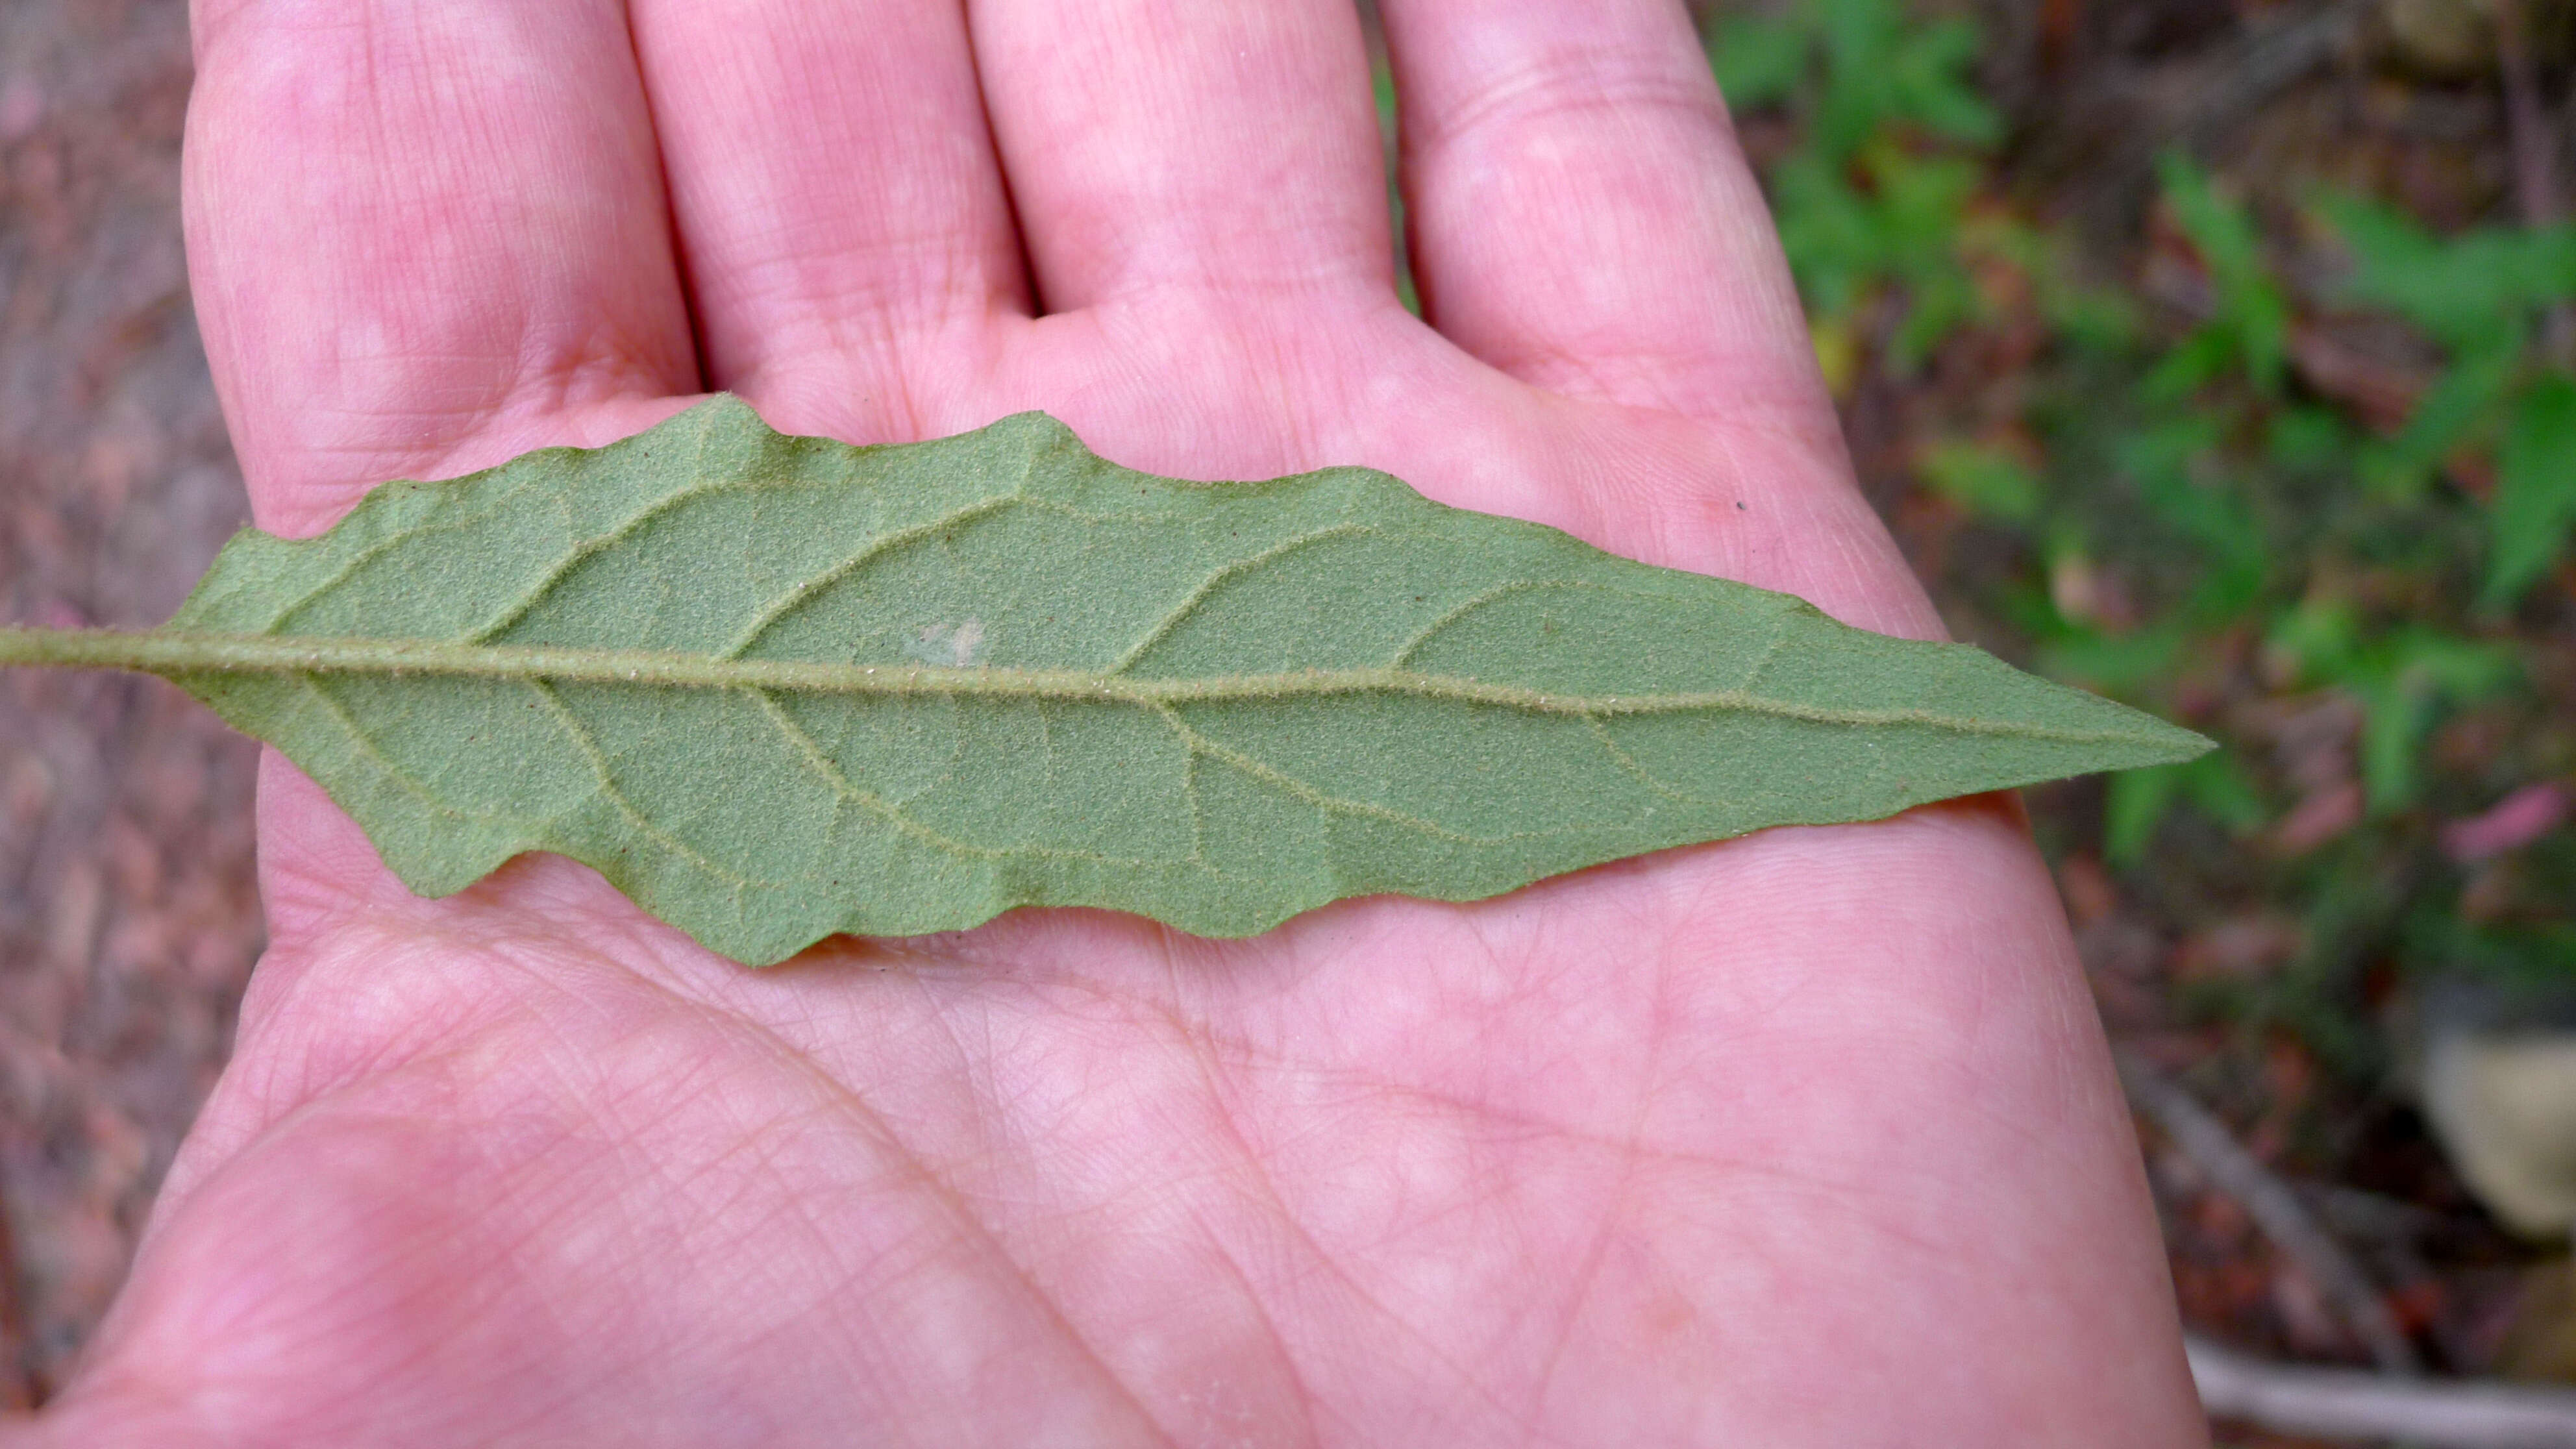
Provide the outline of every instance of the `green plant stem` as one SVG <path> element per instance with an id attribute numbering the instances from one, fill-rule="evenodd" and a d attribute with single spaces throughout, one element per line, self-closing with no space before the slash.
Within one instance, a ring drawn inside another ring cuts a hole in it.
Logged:
<path id="1" fill-rule="evenodd" d="M 1233 700 L 1387 693 L 1559 715 L 1591 717 L 1722 710 L 1842 725 L 1918 724 L 1968 733 L 2073 742 L 2125 742 L 2141 738 L 2129 731 L 2067 729 L 1975 719 L 1919 709 L 1838 709 L 1767 698 L 1739 690 L 1613 696 L 1556 694 L 1465 678 L 1386 668 L 1320 670 L 1175 679 L 1138 677 L 1112 672 L 986 667 L 889 666 L 733 658 L 665 652 L 365 638 L 276 636 L 176 630 L 130 631 L 0 628 L 0 666 L 121 669 L 163 675 L 245 672 L 292 674 L 422 675 L 896 697 L 988 697 L 1121 702 L 1149 708 Z"/>

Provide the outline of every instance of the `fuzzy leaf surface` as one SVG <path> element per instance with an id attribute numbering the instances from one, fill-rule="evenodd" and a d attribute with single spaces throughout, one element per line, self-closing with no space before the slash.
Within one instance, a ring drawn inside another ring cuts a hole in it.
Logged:
<path id="1" fill-rule="evenodd" d="M 643 907 L 725 956 L 766 965 L 832 933 L 909 934 L 969 927 L 1017 905 L 1083 905 L 1140 913 L 1200 935 L 1247 935 L 1333 899 L 1382 892 L 1467 901 L 1590 864 L 1780 824 L 1864 821 L 1951 796 L 2196 756 L 2207 742 L 2127 708 L 2020 673 L 1972 647 L 1895 640 L 1842 626 L 1788 595 L 1620 559 L 1548 528 L 1439 506 L 1383 473 L 1344 467 L 1263 483 L 1176 482 L 1108 464 L 1038 413 L 937 442 L 865 448 L 773 433 L 746 404 L 720 397 L 607 448 L 543 450 L 455 482 L 387 484 L 321 538 L 237 537 L 143 660 L 294 760 L 360 823 L 404 882 L 427 896 L 456 892 L 522 851 L 555 851 L 594 866 Z"/>

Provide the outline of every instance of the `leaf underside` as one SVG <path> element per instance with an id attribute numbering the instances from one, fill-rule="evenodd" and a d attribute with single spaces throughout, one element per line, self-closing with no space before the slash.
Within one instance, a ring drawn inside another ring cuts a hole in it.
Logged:
<path id="1" fill-rule="evenodd" d="M 1039 413 L 934 443 L 863 448 L 774 433 L 741 401 L 721 397 L 600 450 L 546 449 L 456 482 L 387 484 L 320 539 L 235 538 L 160 638 L 205 643 L 224 667 L 154 664 L 243 730 L 275 743 L 357 820 L 412 890 L 447 895 L 526 850 L 555 851 L 593 866 L 643 907 L 729 958 L 767 965 L 831 933 L 908 934 L 969 927 L 1017 905 L 1082 905 L 1138 912 L 1199 935 L 1244 936 L 1333 899 L 1386 891 L 1465 901 L 1622 856 L 1784 824 L 1866 821 L 1945 797 L 2197 755 L 2207 742 L 2124 707 L 2020 673 L 1968 646 L 1901 641 L 1840 626 L 1791 596 L 1619 559 L 1550 529 L 1435 505 L 1383 473 L 1343 467 L 1266 483 L 1182 483 L 1114 466 Z"/>

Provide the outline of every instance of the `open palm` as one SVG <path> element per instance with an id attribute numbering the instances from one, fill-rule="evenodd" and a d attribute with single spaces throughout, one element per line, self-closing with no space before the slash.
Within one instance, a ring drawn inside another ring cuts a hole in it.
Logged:
<path id="1" fill-rule="evenodd" d="M 709 956 L 564 859 L 528 856 L 454 899 L 412 898 L 315 787 L 271 757 L 259 807 L 273 945 L 252 983 L 235 1059 L 173 1171 L 126 1293 L 72 1391 L 29 1435 L 61 1444 L 2188 1444 L 2199 1436 L 2133 1148 L 2054 895 L 2007 802 L 1967 801 L 1872 826 L 1787 830 L 1615 864 L 1466 907 L 1382 898 L 1337 904 L 1248 942 L 1204 942 L 1104 911 L 1026 911 L 952 937 L 827 945 L 759 974 Z M 1446 502 L 1549 522 L 1620 553 L 1793 591 L 1864 627 L 1929 634 L 1938 622 L 1851 481 L 1773 239 L 1677 0 L 1381 0 L 1404 103 L 1407 190 L 1427 323 L 1398 305 L 1360 20 L 1347 0 L 201 0 L 188 173 L 191 254 L 209 350 L 262 523 L 307 534 L 384 478 L 454 476 L 541 444 L 608 442 L 717 387 L 746 395 L 777 428 L 872 442 L 940 436 L 1041 406 L 1119 463 L 1181 476 L 1242 479 L 1352 462 L 1389 469 Z"/>

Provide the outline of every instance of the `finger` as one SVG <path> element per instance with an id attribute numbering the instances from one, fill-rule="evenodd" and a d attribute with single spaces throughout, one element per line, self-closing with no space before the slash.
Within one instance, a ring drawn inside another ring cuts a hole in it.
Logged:
<path id="1" fill-rule="evenodd" d="M 272 529 L 313 532 L 381 480 L 462 472 L 542 443 L 602 443 L 651 419 L 664 395 L 697 390 L 693 345 L 669 244 L 655 146 L 616 0 L 383 4 L 362 0 L 203 0 L 196 9 L 197 74 L 188 127 L 185 212 L 194 294 L 214 373 L 259 519 Z"/>
<path id="2" fill-rule="evenodd" d="M 789 392 L 782 419 L 824 409 L 801 424 L 868 439 L 921 435 L 946 423 L 913 417 L 905 369 L 946 333 L 1027 306 L 1010 208 L 991 143 L 960 5 L 877 0 L 818 7 L 775 0 L 633 0 L 635 41 L 670 178 L 674 214 L 695 301 L 710 384 L 771 399 Z"/>
<path id="3" fill-rule="evenodd" d="M 1762 198 L 1733 139 L 1724 106 L 1679 0 L 1598 0 L 1582 5 L 1495 5 L 1479 0 L 1381 0 L 1399 99 L 1405 187 L 1425 316 L 1462 347 L 1522 379 L 1563 392 L 1707 415 L 1719 413 L 1811 432 L 1832 422 L 1797 300 Z"/>
<path id="4" fill-rule="evenodd" d="M 1393 296 L 1386 198 L 1363 35 L 1350 1 L 1110 0 L 1079 6 L 1056 0 L 974 0 L 970 16 L 979 70 L 1043 304 L 1050 312 L 1071 310 L 1121 295 L 1178 285 L 1241 295 L 1369 285 Z"/>

